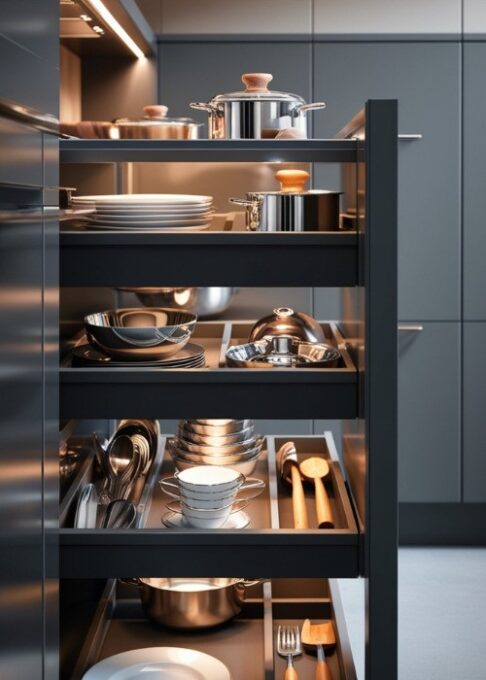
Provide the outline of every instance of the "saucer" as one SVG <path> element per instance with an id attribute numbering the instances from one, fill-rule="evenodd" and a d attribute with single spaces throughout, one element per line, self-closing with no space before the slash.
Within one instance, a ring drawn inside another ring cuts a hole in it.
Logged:
<path id="1" fill-rule="evenodd" d="M 250 517 L 243 511 L 239 511 L 231 515 L 223 526 L 216 530 L 236 530 L 246 528 L 250 523 Z M 180 513 L 168 512 L 162 516 L 162 522 L 167 528 L 188 529 L 195 529 L 187 523 L 185 519 Z"/>

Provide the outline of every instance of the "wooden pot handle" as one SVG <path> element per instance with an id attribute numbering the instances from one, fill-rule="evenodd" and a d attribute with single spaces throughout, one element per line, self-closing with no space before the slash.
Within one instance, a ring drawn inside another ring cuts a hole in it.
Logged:
<path id="1" fill-rule="evenodd" d="M 245 85 L 245 91 L 248 92 L 263 93 L 268 92 L 268 85 L 273 79 L 273 75 L 268 73 L 246 73 L 241 76 L 242 81 Z"/>
<path id="2" fill-rule="evenodd" d="M 315 678 L 317 680 L 332 680 L 332 675 L 330 669 L 328 665 L 325 661 L 317 661 L 316 671 Z"/>
<path id="3" fill-rule="evenodd" d="M 278 182 L 280 182 L 282 192 L 287 193 L 300 193 L 305 191 L 305 185 L 310 176 L 309 173 L 303 170 L 291 169 L 279 170 L 275 175 Z"/>
<path id="4" fill-rule="evenodd" d="M 320 478 L 315 478 L 315 499 L 317 520 L 319 528 L 334 528 L 334 523 L 331 505 L 324 484 Z"/>
<path id="5" fill-rule="evenodd" d="M 284 680 L 298 680 L 298 676 L 297 672 L 293 666 L 287 668 L 285 672 Z"/>
<path id="6" fill-rule="evenodd" d="M 309 528 L 307 511 L 301 475 L 299 470 L 297 464 L 291 464 L 292 495 L 292 499 L 294 523 L 294 527 L 297 529 L 305 529 Z"/>
<path id="7" fill-rule="evenodd" d="M 148 105 L 143 107 L 144 114 L 148 118 L 153 118 L 158 119 L 166 117 L 168 111 L 168 107 L 163 105 Z"/>

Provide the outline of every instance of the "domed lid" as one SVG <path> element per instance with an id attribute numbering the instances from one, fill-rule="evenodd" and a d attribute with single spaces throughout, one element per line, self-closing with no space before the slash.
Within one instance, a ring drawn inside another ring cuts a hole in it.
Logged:
<path id="1" fill-rule="evenodd" d="M 302 312 L 296 312 L 292 309 L 287 307 L 273 309 L 273 313 L 261 319 L 255 324 L 250 333 L 249 342 L 254 342 L 263 339 L 267 339 L 276 336 L 287 336 L 309 342 L 315 342 L 320 343 L 325 342 L 325 337 L 324 332 L 319 323 L 311 316 Z"/>
<path id="2" fill-rule="evenodd" d="M 150 126 L 157 125 L 164 125 L 183 124 L 194 123 L 193 119 L 186 117 L 171 118 L 167 117 L 168 107 L 163 105 L 147 105 L 143 107 L 144 118 L 140 119 L 121 118 L 114 120 L 115 124 L 120 125 Z"/>
<path id="3" fill-rule="evenodd" d="M 243 101 L 247 100 L 252 101 L 258 100 L 267 101 L 295 102 L 301 104 L 306 103 L 303 98 L 295 94 L 269 90 L 268 85 L 273 79 L 273 75 L 268 73 L 246 73 L 241 76 L 242 82 L 246 85 L 245 90 L 221 94 L 214 96 L 210 103 L 217 103 L 229 101 Z"/>

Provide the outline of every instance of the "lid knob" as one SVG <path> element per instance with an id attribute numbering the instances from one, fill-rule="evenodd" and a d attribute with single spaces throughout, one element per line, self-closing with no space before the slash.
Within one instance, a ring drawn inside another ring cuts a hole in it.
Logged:
<path id="1" fill-rule="evenodd" d="M 143 112 L 144 110 L 145 117 L 150 118 L 158 119 L 166 117 L 168 111 L 168 107 L 163 105 L 148 105 L 143 107 Z"/>
<path id="2" fill-rule="evenodd" d="M 246 87 L 245 91 L 248 92 L 264 93 L 268 92 L 268 85 L 273 79 L 273 75 L 268 73 L 244 73 L 241 78 Z"/>
<path id="3" fill-rule="evenodd" d="M 282 193 L 300 193 L 305 191 L 305 185 L 311 175 L 307 171 L 294 169 L 288 169 L 286 170 L 279 170 L 275 175 L 276 179 L 280 182 Z"/>

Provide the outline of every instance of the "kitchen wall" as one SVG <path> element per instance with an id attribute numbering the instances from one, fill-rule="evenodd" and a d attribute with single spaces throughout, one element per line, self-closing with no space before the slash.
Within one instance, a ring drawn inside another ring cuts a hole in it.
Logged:
<path id="1" fill-rule="evenodd" d="M 408 510 L 419 507 L 423 523 L 439 523 L 441 512 L 461 507 L 461 516 L 472 519 L 465 504 L 486 502 L 486 457 L 481 416 L 486 397 L 485 366 L 480 353 L 486 333 L 486 306 L 483 292 L 486 276 L 483 253 L 486 245 L 482 201 L 486 145 L 482 128 L 486 112 L 486 99 L 480 86 L 486 61 L 486 5 L 483 0 L 414 0 L 407 2 L 384 0 L 248 0 L 244 3 L 233 0 L 137 0 L 159 36 L 158 100 L 168 104 L 173 115 L 188 115 L 187 102 L 239 88 L 239 74 L 248 69 L 274 72 L 274 88 L 297 92 L 309 100 L 327 100 L 326 112 L 313 114 L 315 136 L 331 136 L 371 97 L 400 99 L 400 133 L 422 133 L 422 141 L 400 142 L 399 233 L 399 410 L 399 481 L 403 527 L 412 536 Z M 311 294 L 313 311 L 322 317 L 336 317 L 341 313 L 337 291 L 319 290 Z M 314 185 L 332 187 L 339 181 L 334 168 L 315 167 Z M 204 121 L 204 115 L 193 111 L 193 118 Z"/>

